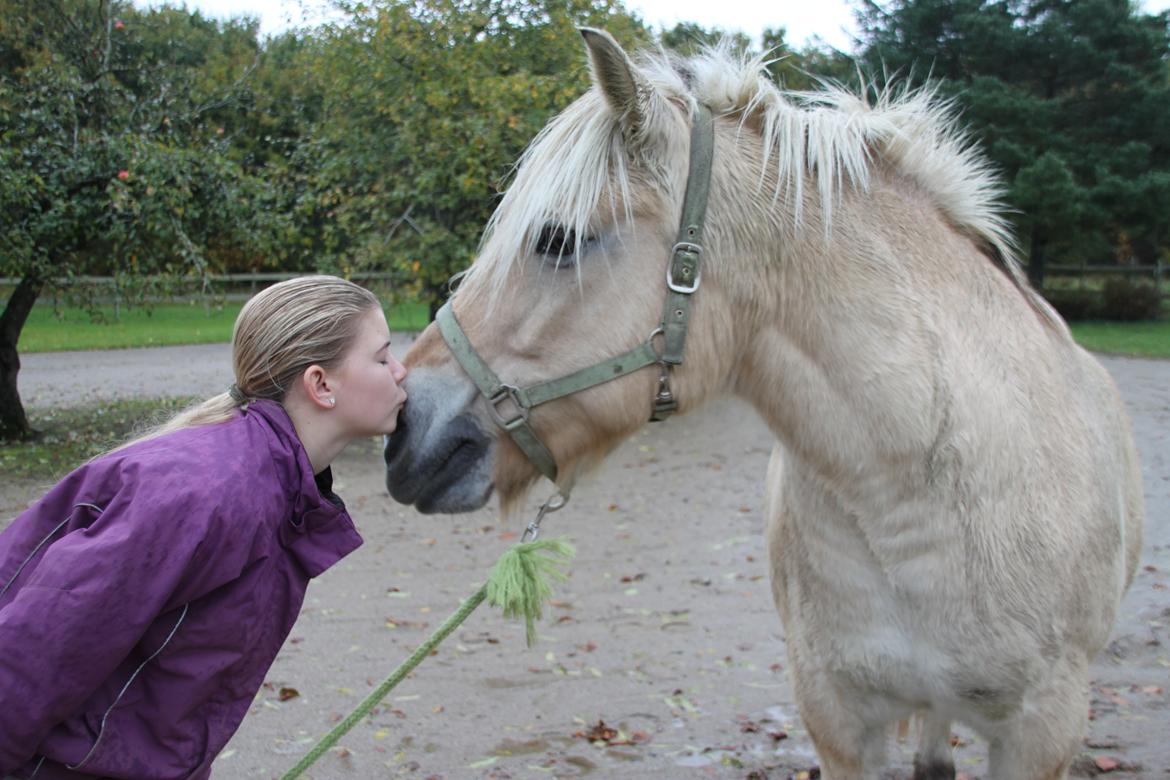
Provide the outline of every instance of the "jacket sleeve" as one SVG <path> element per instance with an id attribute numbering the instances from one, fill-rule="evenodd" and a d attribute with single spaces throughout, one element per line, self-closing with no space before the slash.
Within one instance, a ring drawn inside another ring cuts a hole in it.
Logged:
<path id="1" fill-rule="evenodd" d="M 203 577 L 198 571 L 217 545 L 209 536 L 208 510 L 192 499 L 166 499 L 166 491 L 138 492 L 126 488 L 117 494 L 90 526 L 71 531 L 50 545 L 11 602 L 0 610 L 0 777 L 27 763 L 53 727 L 75 713 L 129 655 L 158 616 L 172 605 L 176 593 L 191 590 L 185 582 Z"/>

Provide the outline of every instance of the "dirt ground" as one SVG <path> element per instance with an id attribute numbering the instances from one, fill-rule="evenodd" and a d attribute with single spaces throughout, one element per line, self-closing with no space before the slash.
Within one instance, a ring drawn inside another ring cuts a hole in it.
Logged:
<path id="1" fill-rule="evenodd" d="M 687 418 L 649 427 L 618 450 L 597 475 L 577 488 L 570 506 L 545 520 L 545 535 L 570 537 L 579 553 L 539 628 L 540 643 L 526 650 L 522 626 L 483 606 L 308 774 L 318 780 L 385 777 L 436 778 L 785 778 L 814 768 L 816 759 L 793 702 L 781 628 L 770 598 L 762 536 L 761 485 L 772 439 L 748 406 L 727 399 Z M 291 766 L 477 587 L 496 558 L 514 541 L 527 519 L 503 524 L 492 509 L 457 517 L 424 517 L 386 497 L 377 443 L 352 446 L 335 465 L 337 491 L 344 497 L 367 543 L 312 585 L 302 614 L 242 727 L 215 765 L 217 778 L 275 778 Z M 1129 403 L 1143 460 L 1148 518 L 1142 567 L 1124 603 L 1112 644 L 1093 665 L 1092 723 L 1077 775 L 1108 771 L 1115 777 L 1170 778 L 1170 362 L 1103 358 Z M 129 395 L 216 393 L 230 381 L 227 347 L 209 346 L 27 356 L 21 376 L 23 397 L 38 407 Z M 985 745 L 965 729 L 957 730 L 956 764 L 971 779 L 985 776 Z M 41 488 L 6 478 L 0 484 L 0 525 L 16 514 Z M 894 777 L 908 777 L 914 735 L 893 745 Z M 399 355 L 410 344 L 398 337 Z"/>

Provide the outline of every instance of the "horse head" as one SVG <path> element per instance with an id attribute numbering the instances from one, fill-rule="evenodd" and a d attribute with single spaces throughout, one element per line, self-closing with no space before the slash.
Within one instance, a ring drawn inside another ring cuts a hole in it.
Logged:
<path id="1" fill-rule="evenodd" d="M 651 418 L 654 400 L 666 389 L 685 411 L 711 394 L 726 371 L 713 366 L 732 349 L 733 331 L 719 315 L 724 299 L 718 260 L 707 245 L 679 247 L 679 224 L 689 175 L 712 176 L 712 187 L 728 187 L 730 172 L 692 171 L 688 154 L 697 104 L 680 81 L 673 90 L 662 90 L 604 31 L 582 30 L 592 64 L 593 87 L 550 122 L 521 157 L 515 178 L 487 227 L 480 252 L 448 305 L 456 332 L 505 388 L 495 399 L 485 398 L 436 325 L 429 326 L 409 352 L 407 390 L 412 400 L 386 450 L 387 484 L 393 498 L 428 512 L 463 512 L 483 505 L 495 489 L 505 506 L 515 502 L 543 471 L 563 488 Z M 532 409 L 521 409 L 513 391 L 592 367 L 607 381 L 585 385 Z M 683 292 L 686 362 L 664 362 L 669 283 Z M 519 416 L 554 465 L 549 469 L 534 463 L 500 427 Z M 673 254 L 690 252 L 684 260 L 703 261 L 702 270 L 683 261 L 678 279 L 667 279 Z M 639 365 L 612 358 L 636 351 Z"/>

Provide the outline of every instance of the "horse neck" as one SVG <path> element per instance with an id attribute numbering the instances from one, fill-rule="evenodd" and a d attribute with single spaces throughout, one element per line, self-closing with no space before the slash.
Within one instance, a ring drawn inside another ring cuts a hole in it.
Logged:
<path id="1" fill-rule="evenodd" d="M 758 231 L 757 248 L 738 254 L 726 303 L 738 314 L 736 356 L 730 374 L 733 391 L 749 400 L 793 455 L 806 459 L 824 474 L 851 474 L 916 457 L 935 440 L 941 411 L 936 363 L 955 313 L 942 311 L 949 296 L 957 309 L 973 290 L 957 266 L 970 265 L 979 284 L 991 267 L 965 238 L 957 234 L 911 190 L 895 182 L 876 182 L 867 193 L 845 193 L 835 205 L 831 227 L 826 231 L 822 213 L 812 202 L 805 206 L 805 226 L 793 231 L 790 220 L 773 221 L 771 230 Z"/>

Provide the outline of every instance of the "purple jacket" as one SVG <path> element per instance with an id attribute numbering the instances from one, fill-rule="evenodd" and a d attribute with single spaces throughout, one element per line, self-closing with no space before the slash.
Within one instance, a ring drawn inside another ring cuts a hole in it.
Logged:
<path id="1" fill-rule="evenodd" d="M 41 779 L 106 777 L 151 780 L 209 777 L 211 762 L 237 729 L 299 613 L 308 581 L 358 547 L 362 541 L 340 501 L 331 493 L 328 469 L 316 478 L 286 411 L 276 402 L 258 401 L 230 422 L 178 431 L 105 456 L 72 472 L 0 534 L 0 774 Z"/>

